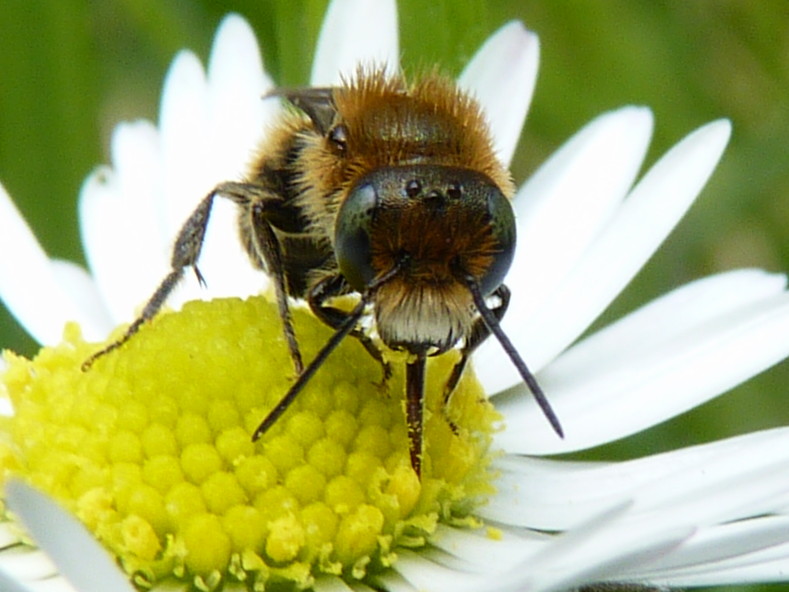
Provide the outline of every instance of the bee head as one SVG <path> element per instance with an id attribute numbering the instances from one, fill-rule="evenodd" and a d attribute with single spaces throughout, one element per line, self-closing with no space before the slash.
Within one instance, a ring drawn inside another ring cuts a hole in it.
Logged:
<path id="1" fill-rule="evenodd" d="M 425 346 L 444 351 L 468 334 L 476 312 L 465 278 L 472 277 L 483 295 L 488 295 L 500 286 L 511 265 L 515 244 L 515 222 L 510 202 L 497 185 L 484 175 L 472 170 L 441 165 L 418 164 L 379 168 L 361 177 L 345 198 L 336 218 L 334 238 L 335 253 L 340 271 L 354 290 L 362 293 L 381 276 L 392 275 L 390 279 L 377 288 L 373 300 L 378 329 L 386 345 L 414 351 Z"/>

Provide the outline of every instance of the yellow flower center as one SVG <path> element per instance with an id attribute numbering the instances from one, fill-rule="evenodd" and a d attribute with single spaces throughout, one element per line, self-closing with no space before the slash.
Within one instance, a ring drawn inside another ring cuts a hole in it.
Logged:
<path id="1" fill-rule="evenodd" d="M 456 358 L 448 354 L 430 363 L 427 379 L 423 471 L 421 481 L 411 469 L 403 407 L 402 363 L 394 362 L 395 376 L 381 388 L 381 368 L 354 339 L 347 339 L 329 358 L 292 405 L 257 444 L 249 436 L 292 384 L 294 374 L 274 305 L 261 297 L 186 303 L 181 312 L 161 314 L 121 348 L 98 360 L 87 373 L 79 366 L 98 346 L 83 342 L 76 326 L 68 326 L 62 345 L 43 349 L 33 361 L 8 353 L 0 391 L 13 403 L 14 415 L 0 423 L 0 459 L 5 475 L 15 474 L 54 497 L 73 511 L 114 555 L 136 585 L 143 589 L 173 577 L 205 590 L 240 581 L 250 590 L 273 584 L 305 589 L 321 574 L 337 574 L 349 581 L 383 570 L 395 560 L 398 548 L 424 546 L 439 522 L 474 525 L 473 510 L 492 491 L 487 452 L 496 415 L 473 377 L 463 379 L 445 412 L 440 409 L 444 383 Z M 331 332 L 306 312 L 295 311 L 296 330 L 307 361 L 326 341 Z"/>

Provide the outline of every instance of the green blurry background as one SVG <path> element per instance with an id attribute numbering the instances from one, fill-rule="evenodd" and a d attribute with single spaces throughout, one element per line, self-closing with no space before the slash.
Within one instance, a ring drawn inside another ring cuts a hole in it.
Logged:
<path id="1" fill-rule="evenodd" d="M 789 134 L 789 5 L 784 1 L 672 1 L 532 2 L 513 0 L 453 2 L 400 1 L 401 44 L 405 68 L 436 62 L 456 74 L 486 37 L 509 19 L 521 19 L 541 36 L 542 58 L 536 95 L 512 171 L 521 182 L 572 133 L 600 112 L 630 103 L 650 105 L 656 113 L 656 128 L 649 163 L 695 127 L 721 116 L 733 120 L 734 135 L 722 163 L 696 205 L 659 252 L 605 317 L 611 319 L 674 287 L 703 275 L 744 265 L 776 271 L 785 270 L 789 261 L 789 159 L 785 148 Z M 220 17 L 232 9 L 247 17 L 258 34 L 266 65 L 276 80 L 288 85 L 305 84 L 325 0 L 188 1 L 184 0 L 2 0 L 0 15 L 0 178 L 51 255 L 83 262 L 75 210 L 80 183 L 95 164 L 107 162 L 110 130 L 120 119 L 156 118 L 162 79 L 177 49 L 189 47 L 205 59 Z M 786 363 L 689 415 L 593 454 L 600 458 L 634 456 L 789 422 L 786 400 L 789 367 Z M 30 354 L 37 348 L 4 308 L 0 312 L 0 346 Z"/>

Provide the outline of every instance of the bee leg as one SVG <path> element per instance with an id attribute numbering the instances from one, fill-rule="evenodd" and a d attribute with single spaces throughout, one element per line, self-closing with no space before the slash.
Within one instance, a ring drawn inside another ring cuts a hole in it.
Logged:
<path id="1" fill-rule="evenodd" d="M 295 333 L 288 298 L 282 248 L 269 220 L 282 206 L 282 200 L 277 196 L 269 196 L 257 195 L 248 211 L 249 217 L 246 221 L 250 230 L 249 235 L 253 252 L 249 253 L 264 265 L 262 265 L 273 279 L 278 308 L 278 313 L 282 322 L 284 334 L 296 374 L 299 375 L 305 370 Z"/>
<path id="2" fill-rule="evenodd" d="M 133 337 L 139 330 L 143 324 L 153 318 L 160 310 L 188 267 L 192 267 L 201 285 L 205 285 L 205 281 L 197 266 L 197 262 L 203 245 L 206 230 L 215 196 L 225 197 L 241 205 L 248 203 L 256 190 L 256 186 L 242 183 L 228 182 L 218 185 L 204 198 L 182 226 L 176 238 L 171 254 L 171 270 L 159 285 L 144 307 L 141 313 L 129 326 L 124 334 L 117 340 L 90 356 L 82 365 L 82 370 L 87 371 L 97 359 L 119 348 Z"/>
<path id="3" fill-rule="evenodd" d="M 82 370 L 87 371 L 97 359 L 120 347 L 136 334 L 142 325 L 157 314 L 174 288 L 183 276 L 186 268 L 192 266 L 199 282 L 204 285 L 204 280 L 196 265 L 201 250 L 208 221 L 214 197 L 222 191 L 222 184 L 209 193 L 192 213 L 182 227 L 176 239 L 171 256 L 171 270 L 159 285 L 144 307 L 141 314 L 130 324 L 123 336 L 89 357 L 82 365 Z"/>
<path id="4" fill-rule="evenodd" d="M 417 476 L 421 478 L 421 467 L 423 452 L 423 412 L 426 357 L 424 353 L 419 353 L 415 359 L 407 363 L 406 368 L 406 417 L 410 459 L 411 465 Z"/>
<path id="5" fill-rule="evenodd" d="M 252 440 L 254 442 L 261 438 L 268 430 L 290 406 L 301 391 L 340 343 L 351 331 L 361 317 L 368 302 L 367 298 L 363 297 L 352 312 L 348 313 L 344 322 L 324 345 L 307 367 L 298 377 L 295 382 L 275 407 L 269 413 L 253 433 Z"/>
<path id="6" fill-rule="evenodd" d="M 450 398 L 461 378 L 470 356 L 476 348 L 490 336 L 490 331 L 482 319 L 478 317 L 472 326 L 471 332 L 461 352 L 461 358 L 455 365 L 445 385 L 442 407 L 442 411 L 453 432 L 458 433 L 457 426 L 448 415 L 447 410 Z M 499 298 L 499 304 L 490 310 L 498 322 L 502 320 L 509 304 L 510 298 L 509 288 L 503 284 L 492 294 Z"/>
<path id="7" fill-rule="evenodd" d="M 338 274 L 334 274 L 326 277 L 316 283 L 310 290 L 308 294 L 308 302 L 313 313 L 323 322 L 330 327 L 337 329 L 343 324 L 349 313 L 334 307 L 327 306 L 325 302 L 330 298 L 347 294 L 350 290 L 344 277 Z M 392 375 L 391 365 L 384 358 L 382 352 L 372 339 L 360 329 L 355 328 L 349 333 L 360 342 L 371 356 L 379 363 L 382 369 L 382 379 L 381 386 L 385 386 Z"/>

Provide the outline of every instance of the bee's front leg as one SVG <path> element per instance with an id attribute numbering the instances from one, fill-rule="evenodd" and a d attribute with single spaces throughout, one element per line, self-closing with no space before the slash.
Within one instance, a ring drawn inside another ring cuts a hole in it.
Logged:
<path id="1" fill-rule="evenodd" d="M 470 357 L 475 349 L 490 336 L 490 331 L 482 319 L 478 317 L 472 326 L 470 334 L 461 351 L 461 358 L 455 365 L 445 385 L 442 407 L 443 412 L 453 431 L 458 432 L 455 424 L 447 415 L 447 407 L 452 394 L 457 386 Z M 499 299 L 499 304 L 490 309 L 497 321 L 501 322 L 508 307 L 510 299 L 510 290 L 503 284 L 492 294 Z"/>
<path id="2" fill-rule="evenodd" d="M 308 295 L 308 302 L 313 313 L 323 322 L 334 329 L 338 329 L 350 314 L 337 308 L 326 305 L 326 301 L 331 298 L 347 294 L 351 291 L 344 277 L 339 274 L 333 274 L 322 279 L 310 288 Z M 382 381 L 381 386 L 385 386 L 392 374 L 391 365 L 385 360 L 382 352 L 372 339 L 359 328 L 354 328 L 350 334 L 360 342 L 371 356 L 382 366 Z"/>

